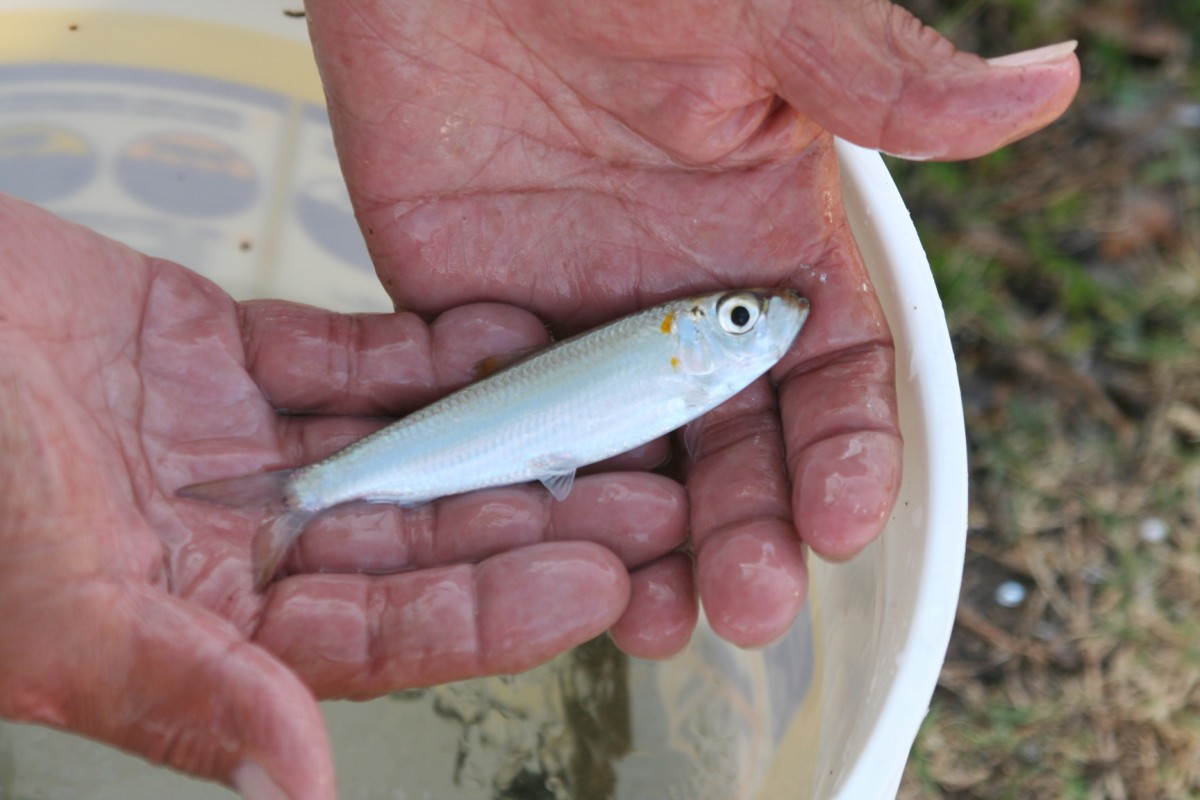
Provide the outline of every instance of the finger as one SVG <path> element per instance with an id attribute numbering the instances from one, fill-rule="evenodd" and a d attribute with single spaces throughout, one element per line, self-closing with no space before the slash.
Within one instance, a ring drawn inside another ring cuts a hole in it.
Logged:
<path id="1" fill-rule="evenodd" d="M 344 414 L 391 414 L 421 406 L 474 378 L 474 367 L 486 358 L 547 344 L 550 337 L 541 322 L 531 314 L 511 306 L 483 303 L 452 308 L 428 324 L 412 313 L 349 315 L 281 301 L 254 301 L 241 304 L 241 322 L 247 369 L 275 407 L 287 411 Z"/>
<path id="2" fill-rule="evenodd" d="M 293 667 L 319 697 L 368 697 L 399 689 L 486 675 L 523 671 L 610 628 L 625 608 L 629 592 L 629 575 L 614 555 L 595 544 L 578 542 L 537 545 L 493 557 L 479 564 L 439 568 L 382 577 L 339 575 L 312 575 L 290 578 L 273 586 L 256 639 Z"/>
<path id="3" fill-rule="evenodd" d="M 391 418 L 377 417 L 320 416 L 282 416 L 277 419 L 278 443 L 283 460 L 279 466 L 299 466 L 311 464 L 321 460 L 380 430 L 393 422 Z"/>
<path id="4" fill-rule="evenodd" d="M 859 145 L 917 159 L 954 159 L 982 155 L 1039 129 L 1063 114 L 1078 89 L 1080 74 L 1073 42 L 990 61 L 958 50 L 903 9 L 885 0 L 822 0 L 816 3 L 771 3 L 774 15 L 762 19 L 759 31 L 767 47 L 766 64 L 778 85 L 777 90 L 790 104 L 828 130 Z"/>
<path id="5" fill-rule="evenodd" d="M 668 465 L 673 455 L 670 436 L 662 436 L 638 447 L 583 468 L 584 472 L 602 472 L 657 469 Z"/>
<path id="6" fill-rule="evenodd" d="M 687 645 L 697 622 L 699 609 L 696 596 L 692 561 L 686 553 L 672 553 L 637 570 L 630 575 L 630 602 L 623 615 L 610 630 L 614 643 L 622 650 L 635 657 L 659 659 L 675 655 Z"/>
<path id="7" fill-rule="evenodd" d="M 230 624 L 146 586 L 127 587 L 101 580 L 61 587 L 22 609 L 28 632 L 39 617 L 48 620 L 40 633 L 54 641 L 29 642 L 20 660 L 34 685 L 47 689 L 42 695 L 60 698 L 54 709 L 41 704 L 23 719 L 51 724 L 97 739 L 191 775 L 232 785 L 250 799 L 286 797 L 296 800 L 333 800 L 335 791 L 332 760 L 323 720 L 313 697 L 292 672 L 262 649 L 247 642 Z"/>
<path id="8" fill-rule="evenodd" d="M 782 636 L 804 603 L 807 575 L 800 544 L 793 527 L 781 429 L 773 390 L 765 379 L 760 379 L 729 401 L 692 424 L 688 439 L 693 449 L 687 478 L 699 593 L 710 623 L 719 636 L 744 647 L 763 646 Z"/>
<path id="9" fill-rule="evenodd" d="M 833 234 L 815 284 L 810 273 L 802 279 L 814 299 L 804 331 L 771 375 L 780 382 L 778 392 L 791 487 L 791 508 L 801 540 L 823 557 L 839 560 L 852 556 L 881 532 L 898 493 L 901 468 L 901 442 L 895 382 L 894 347 L 879 301 L 867 281 L 860 253 L 845 229 Z"/>
<path id="10" fill-rule="evenodd" d="M 899 491 L 902 442 L 897 426 L 893 359 L 890 349 L 874 348 L 864 351 L 852 352 L 810 371 L 791 374 L 780 388 L 780 399 L 787 440 L 788 470 L 792 478 L 792 505 L 800 538 L 819 555 L 834 560 L 845 560 L 859 551 L 882 531 Z"/>
<path id="11" fill-rule="evenodd" d="M 317 521 L 302 538 L 291 566 L 293 572 L 331 571 L 384 573 L 477 561 L 499 553 L 542 542 L 590 541 L 604 546 L 629 567 L 642 565 L 671 551 L 684 541 L 687 528 L 687 498 L 681 486 L 665 477 L 642 473 L 610 473 L 577 478 L 569 496 L 560 502 L 539 486 L 506 487 L 451 497 L 414 509 L 381 506 L 350 508 Z"/>

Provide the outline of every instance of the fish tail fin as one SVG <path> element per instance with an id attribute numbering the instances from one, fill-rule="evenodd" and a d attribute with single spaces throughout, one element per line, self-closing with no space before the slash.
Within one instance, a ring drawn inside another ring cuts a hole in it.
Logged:
<path id="1" fill-rule="evenodd" d="M 268 585 L 277 572 L 283 557 L 308 524 L 320 512 L 293 504 L 288 495 L 288 482 L 294 471 L 290 469 L 217 480 L 188 485 L 176 491 L 177 496 L 235 508 L 268 508 L 270 514 L 255 533 L 251 545 L 251 559 L 255 589 L 261 591 Z"/>
<path id="2" fill-rule="evenodd" d="M 195 500 L 199 500 L 233 508 L 251 508 L 283 504 L 288 481 L 295 470 L 286 469 L 276 471 L 197 483 L 182 487 L 175 492 L 177 496 Z"/>
<path id="3" fill-rule="evenodd" d="M 263 591 L 275 576 L 281 562 L 291 546 L 311 521 L 319 512 L 301 507 L 291 507 L 281 506 L 279 512 L 273 515 L 263 522 L 254 535 L 251 546 L 251 563 L 256 591 Z"/>

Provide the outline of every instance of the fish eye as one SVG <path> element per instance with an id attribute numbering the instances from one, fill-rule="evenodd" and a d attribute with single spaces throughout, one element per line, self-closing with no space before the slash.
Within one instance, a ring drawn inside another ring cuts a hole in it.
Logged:
<path id="1" fill-rule="evenodd" d="M 755 326 L 761 314 L 761 304 L 759 299 L 753 295 L 746 293 L 734 293 L 721 298 L 717 307 L 718 321 L 724 331 L 733 334 L 742 334 L 747 332 Z"/>

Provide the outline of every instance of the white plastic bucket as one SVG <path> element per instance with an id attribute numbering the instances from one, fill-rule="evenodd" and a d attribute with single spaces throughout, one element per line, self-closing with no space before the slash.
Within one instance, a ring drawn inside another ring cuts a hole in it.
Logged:
<path id="1" fill-rule="evenodd" d="M 550 731 L 572 733 L 575 693 L 608 669 L 608 699 L 589 724 L 616 732 L 601 784 L 575 795 L 642 800 L 683 796 L 703 800 L 892 797 L 936 681 L 954 618 L 966 531 L 966 456 L 957 378 L 940 302 L 909 215 L 878 155 L 839 142 L 847 211 L 896 338 L 901 423 L 906 445 L 903 483 L 895 512 L 883 537 L 846 565 L 813 564 L 809 608 L 785 640 L 763 651 L 743 652 L 722 643 L 703 624 L 685 654 L 663 663 L 628 660 L 599 645 L 514 678 L 475 681 L 368 703 L 325 703 L 344 798 L 490 798 L 517 768 L 543 781 L 542 792 L 566 791 L 553 754 L 540 751 Z M 344 310 L 386 310 L 390 306 L 367 261 L 340 178 L 303 20 L 283 13 L 300 3 L 218 0 L 197 3 L 0 1 L 0 189 L 19 194 L 153 254 L 171 258 L 211 277 L 238 297 L 277 296 Z M 226 790 L 167 772 L 82 739 L 39 728 L 0 723 L 0 795 L 187 800 L 227 796 Z M 190 182 L 186 193 L 173 192 L 157 173 L 167 163 Z M 597 747 L 596 740 L 574 731 L 573 747 Z"/>

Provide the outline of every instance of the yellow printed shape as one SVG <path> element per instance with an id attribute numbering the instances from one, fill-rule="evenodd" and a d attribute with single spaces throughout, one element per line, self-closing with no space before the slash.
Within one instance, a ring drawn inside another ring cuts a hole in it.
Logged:
<path id="1" fill-rule="evenodd" d="M 87 10 L 70 11 L 50 10 L 42 11 L 0 12 L 0 64 L 55 63 L 89 63 L 125 66 L 186 73 L 272 91 L 323 106 L 324 96 L 310 47 L 301 41 L 226 24 L 172 16 Z"/>

